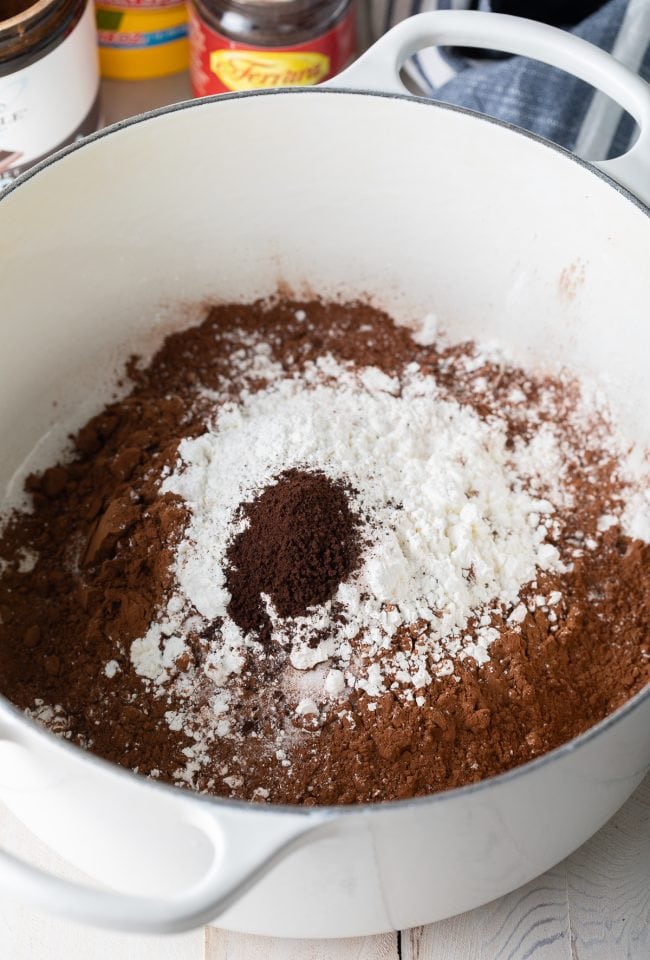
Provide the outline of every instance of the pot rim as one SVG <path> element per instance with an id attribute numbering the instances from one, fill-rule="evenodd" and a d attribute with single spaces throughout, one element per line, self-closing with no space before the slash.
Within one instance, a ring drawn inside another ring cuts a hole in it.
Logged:
<path id="1" fill-rule="evenodd" d="M 13 721 L 25 726 L 49 748 L 60 749 L 78 760 L 86 761 L 107 773 L 145 788 L 163 792 L 167 797 L 200 803 L 212 807 L 259 813 L 280 814 L 326 819 L 341 815 L 366 814 L 376 812 L 400 812 L 479 793 L 490 787 L 504 785 L 550 764 L 556 760 L 573 753 L 615 726 L 650 700 L 650 683 L 610 714 L 574 738 L 533 759 L 502 772 L 466 785 L 419 796 L 402 799 L 354 804 L 326 804 L 313 806 L 267 803 L 203 794 L 194 790 L 155 780 L 106 759 L 55 734 L 25 714 L 0 693 L 0 720 L 5 713 Z M 647 765 L 638 771 L 641 777 L 650 769 Z M 13 742 L 9 736 L 6 742 Z"/>
<path id="2" fill-rule="evenodd" d="M 324 818 L 346 815 L 407 810 L 477 794 L 491 787 L 505 784 L 540 769 L 586 745 L 630 715 L 650 699 L 650 683 L 614 711 L 576 737 L 533 759 L 503 772 L 467 785 L 417 797 L 373 803 L 305 806 L 254 802 L 202 794 L 157 781 L 107 760 L 56 735 L 27 716 L 0 693 L 0 717 L 4 712 L 13 721 L 25 726 L 48 746 L 68 752 L 77 759 L 85 760 L 100 770 L 145 788 L 163 792 L 166 796 L 204 804 L 212 807 L 249 812 Z M 119 121 L 61 149 L 23 173 L 0 192 L 0 203 L 38 173 L 80 149 L 113 133 L 166 114 L 188 109 L 201 108 L 203 104 L 246 98 L 285 95 L 351 95 L 404 101 L 463 114 L 477 120 L 497 125 L 560 154 L 611 186 L 650 219 L 650 207 L 607 174 L 560 145 L 508 122 L 459 106 L 412 95 L 332 87 L 316 87 L 279 88 L 236 92 L 174 103 Z"/>
<path id="3" fill-rule="evenodd" d="M 575 155 L 568 149 L 548 139 L 509 122 L 457 105 L 414 95 L 328 86 L 261 89 L 226 93 L 172 103 L 120 120 L 58 150 L 11 181 L 0 192 L 0 203 L 15 190 L 41 171 L 65 158 L 70 154 L 114 133 L 157 117 L 187 109 L 201 108 L 203 104 L 259 97 L 306 95 L 345 95 L 404 101 L 466 115 L 471 118 L 501 127 L 550 149 L 570 160 L 608 184 L 650 218 L 650 206 L 608 174 L 588 161 Z"/>

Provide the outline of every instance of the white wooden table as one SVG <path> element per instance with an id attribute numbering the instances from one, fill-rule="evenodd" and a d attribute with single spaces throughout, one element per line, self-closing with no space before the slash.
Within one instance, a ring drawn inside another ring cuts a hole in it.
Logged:
<path id="1" fill-rule="evenodd" d="M 0 960 L 650 960 L 650 775 L 615 818 L 595 837 L 564 862 L 521 889 L 482 908 L 441 923 L 396 934 L 342 941 L 284 941 L 242 936 L 210 928 L 174 938 L 135 937 L 91 930 L 38 914 L 22 904 L 5 899 L 0 904 Z M 133 83 L 104 82 L 104 114 L 106 123 L 191 96 L 187 76 L 180 75 L 156 81 Z M 0 805 L 0 844 L 44 868 L 71 878 L 83 879 L 78 872 L 62 862 Z"/>

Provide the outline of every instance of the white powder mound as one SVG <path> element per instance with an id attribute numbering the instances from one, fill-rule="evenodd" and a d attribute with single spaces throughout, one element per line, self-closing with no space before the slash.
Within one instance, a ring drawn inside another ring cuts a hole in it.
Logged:
<path id="1" fill-rule="evenodd" d="M 185 643 L 182 637 L 172 633 L 174 628 L 171 623 L 167 622 L 161 625 L 156 623 L 152 624 L 144 637 L 133 642 L 131 646 L 131 659 L 138 674 L 159 683 L 164 682 L 168 677 L 178 658 L 185 651 Z"/>
<path id="2" fill-rule="evenodd" d="M 108 679 L 112 679 L 116 676 L 120 669 L 119 664 L 116 660 L 110 660 L 105 664 L 104 671 L 105 675 Z"/>
<path id="3" fill-rule="evenodd" d="M 176 596 L 163 621 L 132 645 L 131 656 L 139 674 L 162 683 L 182 646 L 179 634 L 190 606 L 208 621 L 223 617 L 222 647 L 215 645 L 212 655 L 217 685 L 242 665 L 239 652 L 247 641 L 226 614 L 229 600 L 224 571 L 227 547 L 246 522 L 236 518 L 239 506 L 255 497 L 285 469 L 316 469 L 356 490 L 351 504 L 363 521 L 362 537 L 368 544 L 360 570 L 334 596 L 337 618 L 331 618 L 331 602 L 303 617 L 281 620 L 267 601 L 276 640 L 290 640 L 292 667 L 306 671 L 328 660 L 333 672 L 324 686 L 324 696 L 336 699 L 345 683 L 377 696 L 395 681 L 421 688 L 432 681 L 431 671 L 442 675 L 453 672 L 453 659 L 469 656 L 483 663 L 498 632 L 490 627 L 490 616 L 516 606 L 521 588 L 535 578 L 537 571 L 561 571 L 560 555 L 549 539 L 555 508 L 569 501 L 562 491 L 562 456 L 549 429 L 532 444 L 518 442 L 510 450 L 502 421 L 483 421 L 472 408 L 442 399 L 434 380 L 414 370 L 401 386 L 375 369 L 352 374 L 327 357 L 299 378 L 272 381 L 265 389 L 219 408 L 212 431 L 180 443 L 178 465 L 161 490 L 179 495 L 188 506 L 191 520 L 177 552 L 175 573 L 183 607 Z M 411 625 L 417 637 L 412 654 L 390 653 L 391 639 L 398 628 Z M 485 613 L 483 626 L 465 635 L 470 619 Z M 545 497 L 547 477 L 557 490 L 554 504 Z M 327 639 L 316 640 L 325 627 Z"/>
<path id="4" fill-rule="evenodd" d="M 427 313 L 422 319 L 420 323 L 411 335 L 414 342 L 424 346 L 432 345 L 438 337 L 438 320 L 435 314 L 431 313 Z"/>
<path id="5" fill-rule="evenodd" d="M 648 481 L 650 474 L 650 453 L 637 445 L 633 445 L 621 459 L 619 472 L 630 487 L 630 491 L 627 496 L 620 522 L 624 533 L 630 537 L 650 542 L 650 485 Z M 602 518 L 602 527 L 606 529 L 608 519 Z"/>
<path id="6" fill-rule="evenodd" d="M 26 716 L 34 720 L 55 734 L 65 739 L 70 739 L 71 737 L 69 717 L 61 704 L 51 705 L 46 703 L 41 699 L 35 698 L 33 708 L 27 708 L 24 712 Z"/>
<path id="7" fill-rule="evenodd" d="M 650 543 L 650 489 L 634 491 L 630 497 L 622 516 L 622 526 L 627 535 L 633 538 L 642 540 Z"/>
<path id="8" fill-rule="evenodd" d="M 21 573 L 29 573 L 34 569 L 38 561 L 38 553 L 23 548 L 20 552 L 18 571 Z"/>

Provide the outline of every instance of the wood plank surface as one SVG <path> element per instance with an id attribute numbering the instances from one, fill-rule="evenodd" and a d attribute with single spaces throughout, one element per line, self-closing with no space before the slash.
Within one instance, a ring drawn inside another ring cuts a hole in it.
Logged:
<path id="1" fill-rule="evenodd" d="M 562 865 L 548 872 L 540 879 L 486 906 L 440 923 L 404 932 L 402 936 L 402 960 L 505 960 L 532 958 L 536 960 L 571 960 L 565 873 Z"/>
<path id="2" fill-rule="evenodd" d="M 447 921 L 402 933 L 401 960 L 650 960 L 650 776 L 644 782 L 617 815 L 593 838 L 566 860 L 536 880 L 491 904 Z"/>
<path id="3" fill-rule="evenodd" d="M 310 940 L 289 940 L 262 938 L 246 936 L 216 929 L 206 930 L 205 960 L 399 960 L 397 934 L 390 934 L 374 937 L 324 941 Z"/>
<path id="4" fill-rule="evenodd" d="M 600 833 L 565 861 L 569 914 L 573 951 L 572 957 L 576 960 L 650 960 L 650 775 L 619 812 Z"/>

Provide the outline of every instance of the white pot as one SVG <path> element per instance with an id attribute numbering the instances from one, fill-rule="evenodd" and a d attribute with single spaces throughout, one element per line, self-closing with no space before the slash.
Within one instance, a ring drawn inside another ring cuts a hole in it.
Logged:
<path id="1" fill-rule="evenodd" d="M 241 95 L 183 104 L 122 124 L 60 154 L 7 192 L 0 202 L 0 269 L 3 333 L 0 384 L 0 482 L 4 484 L 49 429 L 54 398 L 64 419 L 94 383 L 102 382 L 126 342 L 145 338 L 167 307 L 209 299 L 247 299 L 274 292 L 279 284 L 346 297 L 367 294 L 396 314 L 434 312 L 449 332 L 505 342 L 519 359 L 553 367 L 559 362 L 596 375 L 607 385 L 626 430 L 650 442 L 650 406 L 646 371 L 650 348 L 649 211 L 615 181 L 650 200 L 650 97 L 647 86 L 604 53 L 554 29 L 498 15 L 446 12 L 420 16 L 397 27 L 331 87 Z M 640 782 L 650 758 L 650 692 L 649 688 L 585 735 L 534 762 L 474 786 L 412 801 L 340 809 L 263 807 L 190 795 L 120 770 L 44 732 L 5 702 L 0 703 L 0 798 L 57 852 L 114 890 L 76 888 L 1 854 L 0 885 L 46 909 L 108 927 L 156 932 L 181 930 L 216 919 L 234 929 L 283 936 L 327 937 L 367 934 L 424 923 L 465 911 L 515 888 L 565 857 L 603 824 Z M 562 65 L 610 93 L 638 119 L 643 131 L 631 153 L 598 169 L 541 140 L 462 110 L 401 96 L 396 66 L 426 42 L 497 47 Z"/>

